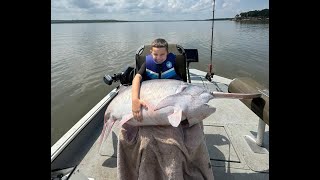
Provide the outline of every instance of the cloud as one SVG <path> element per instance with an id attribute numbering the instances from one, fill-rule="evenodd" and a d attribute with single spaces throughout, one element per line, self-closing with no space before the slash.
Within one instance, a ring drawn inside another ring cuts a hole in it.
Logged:
<path id="1" fill-rule="evenodd" d="M 221 9 L 231 9 L 238 5 L 239 2 L 240 4 L 240 0 L 223 0 L 222 3 L 221 7 L 223 8 Z"/>
<path id="2" fill-rule="evenodd" d="M 52 0 L 52 8 L 58 8 L 67 9 L 72 12 L 72 11 L 81 9 L 86 11 L 90 9 L 88 12 L 94 13 L 96 9 L 99 13 L 101 10 L 105 10 L 108 12 L 113 12 L 117 13 L 128 12 L 126 13 L 141 11 L 145 11 L 150 13 L 169 12 L 167 13 L 176 12 L 195 12 L 200 10 L 210 9 L 212 0 Z"/>
<path id="3" fill-rule="evenodd" d="M 81 18 L 77 16 L 85 18 L 106 18 L 121 19 L 119 18 L 130 20 L 138 19 L 143 20 L 152 19 L 156 20 L 157 19 L 192 19 L 199 18 L 206 19 L 211 17 L 213 0 L 51 0 L 51 7 L 52 17 L 58 19 L 64 19 Z M 240 3 L 240 0 L 216 0 L 215 10 L 217 10 L 217 14 L 227 12 L 234 14 Z M 224 17 L 230 17 L 229 15 Z"/>
<path id="4" fill-rule="evenodd" d="M 94 7 L 97 6 L 97 3 L 94 2 L 90 0 L 74 0 L 72 1 L 71 1 L 73 5 L 74 5 L 79 8 L 84 9 L 96 8 Z"/>

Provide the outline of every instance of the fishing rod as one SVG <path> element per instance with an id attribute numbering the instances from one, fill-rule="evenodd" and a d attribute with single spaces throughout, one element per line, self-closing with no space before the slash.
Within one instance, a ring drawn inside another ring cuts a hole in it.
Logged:
<path id="1" fill-rule="evenodd" d="M 215 4 L 215 0 L 213 0 L 213 4 L 212 7 L 213 5 L 212 16 L 212 24 L 211 39 L 211 51 L 210 58 L 211 62 L 210 60 L 211 63 L 209 65 L 209 69 L 205 77 L 207 79 L 210 81 L 214 74 L 212 71 L 212 65 L 213 67 L 212 63 L 213 65 L 212 61 L 212 57 L 213 43 L 213 36 L 214 22 L 214 18 Z"/>

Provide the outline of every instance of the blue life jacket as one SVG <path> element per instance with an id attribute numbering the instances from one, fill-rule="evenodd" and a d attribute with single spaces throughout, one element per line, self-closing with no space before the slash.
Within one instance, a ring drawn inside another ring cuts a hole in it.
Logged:
<path id="1" fill-rule="evenodd" d="M 167 59 L 161 64 L 157 64 L 153 58 L 151 54 L 146 56 L 146 72 L 147 80 L 154 79 L 174 79 L 181 80 L 181 79 L 177 74 L 174 68 L 176 62 L 175 60 L 176 56 L 172 53 L 170 53 L 167 55 Z"/>

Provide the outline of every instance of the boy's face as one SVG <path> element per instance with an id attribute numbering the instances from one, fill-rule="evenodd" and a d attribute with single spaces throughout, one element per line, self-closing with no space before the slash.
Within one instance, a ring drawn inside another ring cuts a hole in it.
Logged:
<path id="1" fill-rule="evenodd" d="M 159 47 L 161 48 L 153 47 L 152 47 L 150 51 L 153 58 L 156 62 L 160 64 L 166 60 L 168 52 L 167 51 L 165 47 Z"/>

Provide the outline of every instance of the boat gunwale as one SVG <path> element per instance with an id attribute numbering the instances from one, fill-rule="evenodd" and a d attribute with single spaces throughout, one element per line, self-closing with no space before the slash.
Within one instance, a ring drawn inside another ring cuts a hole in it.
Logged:
<path id="1" fill-rule="evenodd" d="M 119 86 L 110 91 L 102 100 L 101 100 L 89 111 L 74 125 L 53 145 L 51 147 L 51 164 L 59 155 L 77 136 L 88 123 L 94 118 L 97 113 L 117 95 L 119 90 Z"/>

